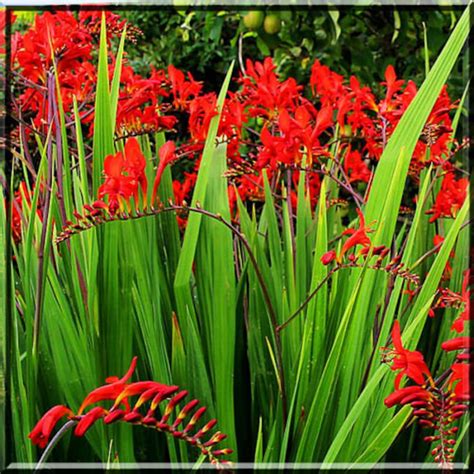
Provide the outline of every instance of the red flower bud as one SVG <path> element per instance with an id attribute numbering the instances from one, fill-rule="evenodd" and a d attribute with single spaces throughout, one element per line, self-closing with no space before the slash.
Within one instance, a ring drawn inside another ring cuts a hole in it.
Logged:
<path id="1" fill-rule="evenodd" d="M 83 436 L 90 427 L 99 419 L 104 417 L 107 413 L 105 409 L 101 407 L 96 407 L 91 409 L 87 414 L 83 415 L 81 419 L 77 425 L 75 429 L 74 434 L 79 437 Z"/>
<path id="2" fill-rule="evenodd" d="M 123 418 L 126 413 L 125 410 L 121 409 L 117 409 L 112 411 L 107 415 L 105 416 L 103 420 L 105 424 L 109 424 L 114 422 Z"/>
<path id="3" fill-rule="evenodd" d="M 334 250 L 330 250 L 332 251 L 326 252 L 321 258 L 321 262 L 324 264 L 322 265 L 327 265 L 333 261 L 336 257 L 336 253 Z"/>
<path id="4" fill-rule="evenodd" d="M 57 422 L 63 417 L 67 415 L 73 416 L 72 411 L 68 407 L 61 405 L 56 405 L 46 412 L 38 422 L 28 436 L 32 440 L 33 444 L 37 445 L 41 448 L 45 448 L 49 441 L 49 438 Z"/>
<path id="5" fill-rule="evenodd" d="M 441 344 L 442 349 L 446 351 L 460 350 L 469 349 L 474 346 L 474 338 L 465 336 L 461 337 L 457 337 L 446 341 Z"/>

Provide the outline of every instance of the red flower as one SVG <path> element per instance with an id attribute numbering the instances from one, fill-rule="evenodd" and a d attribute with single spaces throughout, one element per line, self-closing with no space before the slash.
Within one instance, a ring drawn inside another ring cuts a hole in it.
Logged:
<path id="1" fill-rule="evenodd" d="M 198 143 L 203 143 L 206 139 L 208 132 L 210 123 L 213 117 L 217 115 L 217 108 L 216 110 L 217 99 L 215 95 L 211 93 L 194 99 L 189 103 L 189 131 L 193 140 Z"/>
<path id="2" fill-rule="evenodd" d="M 386 82 L 382 83 L 382 84 L 386 85 L 387 90 L 385 98 L 380 107 L 380 112 L 383 113 L 390 109 L 390 103 L 395 93 L 399 92 L 405 81 L 403 80 L 398 80 L 394 69 L 392 65 L 390 65 L 386 68 L 385 75 Z"/>
<path id="3" fill-rule="evenodd" d="M 466 197 L 466 191 L 470 181 L 466 178 L 463 178 L 456 180 L 453 172 L 449 172 L 444 176 L 440 191 L 436 198 L 433 206 L 430 210 L 426 211 L 426 214 L 432 214 L 432 216 L 429 220 L 429 222 L 433 222 L 441 217 L 455 218 L 458 211 L 462 206 Z"/>
<path id="4" fill-rule="evenodd" d="M 147 184 L 147 180 L 145 172 L 146 162 L 136 138 L 132 137 L 127 140 L 124 149 L 124 153 L 119 151 L 114 155 L 109 155 L 105 158 L 104 165 L 104 172 L 106 176 L 105 182 L 99 187 L 98 194 L 99 200 L 108 195 L 109 209 L 111 213 L 115 213 L 119 208 L 121 203 L 120 198 L 128 202 L 132 196 L 138 202 L 138 190 L 140 185 L 145 201 L 146 200 Z"/>
<path id="5" fill-rule="evenodd" d="M 46 412 L 38 422 L 28 436 L 32 440 L 33 444 L 37 445 L 41 448 L 45 448 L 49 441 L 49 438 L 54 428 L 59 420 L 66 415 L 73 416 L 72 411 L 68 407 L 61 405 L 56 405 Z"/>
<path id="6" fill-rule="evenodd" d="M 170 386 L 160 383 L 152 381 L 140 381 L 142 382 L 137 382 L 126 385 L 123 390 L 116 398 L 112 409 L 114 409 L 125 399 L 131 396 L 140 394 L 141 396 L 137 403 L 138 407 L 147 400 L 159 392 L 165 392 L 169 393 L 169 389 L 177 390 L 179 387 L 175 386 L 170 387 Z"/>
<path id="7" fill-rule="evenodd" d="M 84 400 L 79 409 L 77 414 L 80 415 L 87 406 L 103 400 L 115 400 L 125 388 L 127 380 L 132 376 L 136 366 L 137 357 L 134 357 L 128 370 L 124 376 L 120 379 L 115 376 L 109 377 L 106 379 L 107 385 L 99 387 L 92 391 Z"/>
<path id="8" fill-rule="evenodd" d="M 464 323 L 470 320 L 471 316 L 470 309 L 470 292 L 469 287 L 470 271 L 469 269 L 464 272 L 464 276 L 462 285 L 461 296 L 461 300 L 464 305 L 463 311 L 461 313 L 456 319 L 451 327 L 451 329 L 459 333 L 463 332 L 464 328 Z"/>
<path id="9" fill-rule="evenodd" d="M 384 404 L 389 408 L 395 405 L 409 403 L 415 400 L 426 400 L 430 398 L 430 394 L 424 389 L 418 386 L 409 386 L 397 390 L 391 394 L 384 400 Z"/>
<path id="10" fill-rule="evenodd" d="M 331 105 L 335 106 L 338 100 L 345 94 L 346 90 L 345 86 L 343 85 L 344 77 L 330 70 L 327 66 L 321 64 L 318 59 L 314 61 L 311 71 L 310 84 L 313 94 L 318 96 L 323 105 Z"/>
<path id="11" fill-rule="evenodd" d="M 474 345 L 474 338 L 466 336 L 461 336 L 463 337 L 458 337 L 445 341 L 441 345 L 442 349 L 448 352 L 456 350 L 466 350 L 464 349 L 470 350 Z"/>
<path id="12" fill-rule="evenodd" d="M 168 141 L 164 144 L 163 144 L 159 150 L 159 156 L 160 160 L 158 165 L 153 187 L 151 202 L 155 203 L 157 193 L 163 172 L 168 164 L 176 159 L 176 155 L 175 153 L 176 147 L 174 141 Z"/>
<path id="13" fill-rule="evenodd" d="M 174 98 L 173 104 L 176 109 L 187 110 L 191 97 L 199 94 L 202 88 L 202 85 L 194 80 L 192 75 L 188 72 L 188 80 L 187 82 L 184 73 L 176 68 L 172 65 L 168 65 L 168 77 L 171 88 L 171 92 Z"/>
<path id="14" fill-rule="evenodd" d="M 82 416 L 75 429 L 74 434 L 79 437 L 83 436 L 86 432 L 92 425 L 97 420 L 106 416 L 107 412 L 103 407 L 98 406 L 92 409 L 86 414 Z"/>
<path id="15" fill-rule="evenodd" d="M 431 379 L 431 374 L 424 360 L 423 356 L 420 352 L 407 350 L 402 345 L 399 322 L 395 321 L 392 331 L 392 338 L 395 350 L 395 358 L 393 359 L 391 369 L 400 371 L 395 380 L 395 386 L 397 390 L 404 375 L 405 375 L 421 386 L 425 381 L 424 375 Z"/>
<path id="16" fill-rule="evenodd" d="M 0 11 L 0 54 L 5 54 L 5 47 L 4 49 L 5 41 L 5 30 L 7 18 L 7 12 L 5 8 L 1 8 Z M 16 16 L 12 10 L 9 10 L 8 17 L 11 26 L 15 21 L 16 19 Z"/>
<path id="17" fill-rule="evenodd" d="M 360 181 L 368 183 L 371 177 L 371 173 L 366 164 L 362 159 L 361 154 L 357 151 L 352 151 L 350 147 L 349 148 L 344 159 L 344 170 L 349 177 L 350 182 Z"/>
<path id="18" fill-rule="evenodd" d="M 337 256 L 335 251 L 333 250 L 326 252 L 321 258 L 321 263 L 322 261 L 323 265 L 327 265 L 335 259 L 336 257 Z"/>
<path id="19" fill-rule="evenodd" d="M 285 109 L 281 110 L 278 121 L 281 137 L 271 137 L 278 149 L 277 155 L 280 162 L 291 164 L 301 164 L 304 155 L 306 158 L 306 165 L 311 166 L 315 160 L 314 157 L 328 155 L 327 150 L 321 146 L 319 139 L 320 135 L 333 123 L 332 116 L 333 110 L 329 105 L 318 111 L 310 104 L 305 104 L 296 108 L 295 113 L 293 118 Z"/>
<path id="20" fill-rule="evenodd" d="M 303 87 L 296 84 L 295 79 L 291 77 L 281 83 L 275 71 L 276 67 L 273 63 L 272 58 L 268 57 L 262 63 L 258 62 L 253 63 L 248 59 L 246 63 L 246 75 L 240 80 L 243 85 L 242 93 L 241 94 L 244 99 L 244 105 L 249 108 L 249 115 L 253 117 L 264 117 L 270 120 L 277 118 L 279 113 L 284 110 L 293 111 L 300 99 L 300 91 Z"/>
<path id="21" fill-rule="evenodd" d="M 470 385 L 469 380 L 470 364 L 462 363 L 454 363 L 451 367 L 452 373 L 449 379 L 449 384 L 451 388 L 455 381 L 457 383 L 454 388 L 454 392 L 458 400 L 470 400 Z"/>
<path id="22" fill-rule="evenodd" d="M 359 229 L 347 229 L 343 231 L 343 235 L 350 235 L 350 236 L 343 245 L 341 252 L 337 259 L 340 264 L 344 255 L 348 250 L 358 245 L 362 245 L 363 249 L 369 249 L 371 245 L 371 242 L 367 234 L 373 231 L 373 230 L 365 225 L 365 221 L 364 216 L 360 210 L 356 209 L 357 213 L 359 217 Z"/>

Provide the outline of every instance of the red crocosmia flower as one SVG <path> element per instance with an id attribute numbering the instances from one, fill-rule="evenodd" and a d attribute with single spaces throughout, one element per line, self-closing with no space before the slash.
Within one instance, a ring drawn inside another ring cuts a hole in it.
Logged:
<path id="1" fill-rule="evenodd" d="M 463 178 L 456 180 L 453 172 L 449 172 L 444 176 L 441 188 L 436 198 L 433 206 L 430 210 L 426 211 L 426 214 L 432 214 L 432 216 L 429 220 L 429 222 L 433 222 L 442 217 L 455 218 L 458 211 L 462 206 L 466 197 L 466 193 L 469 182 L 468 178 Z"/>
<path id="2" fill-rule="evenodd" d="M 429 399 L 430 395 L 426 390 L 418 386 L 409 386 L 397 390 L 391 394 L 384 400 L 384 404 L 389 408 L 395 405 L 399 404 L 403 404 L 405 402 L 412 401 L 415 399 L 419 399 L 424 400 Z"/>
<path id="3" fill-rule="evenodd" d="M 311 71 L 310 84 L 313 94 L 318 96 L 322 104 L 335 106 L 337 102 L 346 92 L 346 88 L 343 83 L 344 77 L 334 72 L 326 66 L 321 64 L 319 60 L 314 61 Z"/>
<path id="4" fill-rule="evenodd" d="M 463 332 L 465 322 L 471 320 L 470 305 L 470 292 L 469 287 L 470 271 L 469 269 L 464 272 L 464 276 L 462 285 L 461 296 L 462 303 L 464 304 L 464 308 L 459 316 L 453 323 L 451 329 L 459 333 Z"/>
<path id="5" fill-rule="evenodd" d="M 215 94 L 210 93 L 192 100 L 189 105 L 189 131 L 193 140 L 198 143 L 202 143 L 206 140 L 210 124 L 213 117 L 217 115 L 217 111 L 216 107 L 217 101 Z"/>
<path id="6" fill-rule="evenodd" d="M 97 420 L 106 416 L 108 412 L 102 407 L 95 407 L 84 415 L 82 417 L 78 423 L 74 431 L 74 434 L 79 437 L 83 436 L 86 432 Z"/>
<path id="7" fill-rule="evenodd" d="M 390 65 L 386 68 L 385 75 L 386 82 L 381 84 L 386 85 L 387 90 L 385 99 L 382 103 L 382 105 L 380 108 L 380 112 L 383 113 L 389 109 L 389 104 L 392 98 L 395 93 L 399 92 L 405 81 L 403 80 L 398 80 L 394 69 L 392 65 Z"/>
<path id="8" fill-rule="evenodd" d="M 183 201 L 187 199 L 197 179 L 197 174 L 193 173 L 185 172 L 184 174 L 184 178 L 183 182 L 175 180 L 173 182 L 173 191 L 175 198 L 175 202 L 180 206 L 183 202 Z"/>
<path id="9" fill-rule="evenodd" d="M 109 424 L 121 419 L 127 414 L 127 411 L 120 409 L 116 409 L 112 411 L 109 414 L 104 417 L 104 422 L 105 424 Z"/>
<path id="10" fill-rule="evenodd" d="M 164 384 L 152 381 L 144 381 L 140 382 L 137 382 L 126 385 L 121 393 L 116 398 L 112 409 L 116 408 L 123 400 L 131 396 L 142 394 L 144 395 L 144 392 L 150 392 L 146 394 L 149 398 L 159 392 L 167 391 L 170 387 Z M 141 403 L 143 403 L 144 399 Z"/>
<path id="11" fill-rule="evenodd" d="M 191 97 L 196 96 L 200 93 L 202 86 L 200 83 L 195 81 L 192 75 L 188 71 L 188 80 L 187 82 L 184 73 L 176 68 L 172 65 L 168 65 L 168 77 L 170 84 L 171 93 L 174 98 L 173 104 L 176 109 L 187 110 Z"/>
<path id="12" fill-rule="evenodd" d="M 0 11 L 0 54 L 4 54 L 5 52 L 5 47 L 4 49 L 5 41 L 5 30 L 7 18 L 7 12 L 5 8 L 1 8 Z M 14 11 L 9 10 L 8 17 L 9 20 L 11 25 L 15 22 L 16 19 L 16 15 L 12 12 Z"/>
<path id="13" fill-rule="evenodd" d="M 326 252 L 321 258 L 321 263 L 322 261 L 323 265 L 327 265 L 331 262 L 336 258 L 336 252 L 333 250 Z"/>
<path id="14" fill-rule="evenodd" d="M 168 141 L 164 144 L 163 144 L 159 150 L 159 158 L 160 158 L 154 182 L 152 193 L 151 202 L 155 204 L 155 201 L 162 175 L 167 165 L 176 159 L 176 144 L 172 141 Z"/>
<path id="15" fill-rule="evenodd" d="M 362 159 L 361 155 L 357 150 L 352 151 L 350 147 L 349 148 L 344 159 L 344 170 L 349 177 L 349 181 L 352 182 L 360 181 L 368 183 L 370 181 L 371 173 L 366 164 Z"/>
<path id="16" fill-rule="evenodd" d="M 457 382 L 454 388 L 454 392 L 457 400 L 470 400 L 470 379 L 469 375 L 470 371 L 470 364 L 462 363 L 454 363 L 451 367 L 452 374 L 449 379 L 449 384 L 450 388 Z"/>
<path id="17" fill-rule="evenodd" d="M 263 117 L 272 120 L 276 119 L 283 110 L 294 111 L 296 106 L 300 99 L 300 91 L 303 87 L 296 84 L 295 79 L 291 77 L 281 83 L 275 71 L 276 68 L 271 57 L 266 57 L 262 63 L 258 62 L 246 61 L 246 75 L 239 80 L 243 85 L 241 95 L 244 99 L 244 106 L 248 108 L 249 115 L 253 117 Z"/>
<path id="18" fill-rule="evenodd" d="M 224 103 L 219 123 L 218 134 L 216 135 L 227 137 L 227 156 L 232 159 L 240 159 L 239 149 L 241 142 L 243 125 L 247 122 L 248 119 L 246 115 L 244 105 L 239 100 L 237 94 L 229 92 L 229 98 Z"/>
<path id="19" fill-rule="evenodd" d="M 464 349 L 470 350 L 474 345 L 474 338 L 466 336 L 461 336 L 445 341 L 441 345 L 442 349 L 448 352 L 458 350 L 466 350 Z"/>
<path id="20" fill-rule="evenodd" d="M 360 210 L 356 209 L 357 213 L 359 217 L 359 229 L 347 229 L 343 231 L 343 235 L 351 235 L 343 245 L 341 252 L 337 259 L 340 264 L 343 257 L 346 252 L 357 245 L 362 245 L 363 248 L 368 248 L 372 245 L 370 239 L 367 234 L 374 230 L 366 226 L 364 216 Z"/>
<path id="21" fill-rule="evenodd" d="M 297 107 L 293 116 L 285 109 L 281 110 L 278 119 L 278 124 L 280 131 L 280 136 L 269 136 L 267 132 L 261 136 L 262 143 L 273 150 L 272 153 L 278 161 L 288 164 L 300 164 L 305 156 L 307 165 L 311 167 L 315 156 L 323 156 L 328 154 L 327 150 L 319 143 L 319 137 L 328 127 L 332 125 L 332 108 L 328 106 L 325 107 L 318 112 L 310 103 Z"/>
<path id="22" fill-rule="evenodd" d="M 423 356 L 420 352 L 407 350 L 403 347 L 401 339 L 400 326 L 398 321 L 395 321 L 392 331 L 392 338 L 394 346 L 394 351 L 395 357 L 392 362 L 391 369 L 399 372 L 395 380 L 395 387 L 397 390 L 404 375 L 405 375 L 419 385 L 422 385 L 425 381 L 424 374 L 431 380 L 431 375 Z"/>
<path id="23" fill-rule="evenodd" d="M 147 181 L 145 173 L 146 163 L 145 157 L 141 151 L 140 146 L 136 138 L 133 137 L 128 139 L 124 147 L 125 159 L 124 168 L 128 175 L 138 181 L 141 187 L 143 194 L 146 195 L 147 185 Z"/>
<path id="24" fill-rule="evenodd" d="M 137 357 L 134 357 L 128 370 L 124 376 L 120 379 L 116 376 L 109 377 L 106 379 L 107 385 L 99 387 L 92 391 L 84 400 L 79 409 L 77 414 L 80 415 L 87 406 L 103 400 L 115 400 L 125 388 L 127 382 L 132 375 L 136 367 Z"/>
<path id="25" fill-rule="evenodd" d="M 124 149 L 124 153 L 119 151 L 114 155 L 108 155 L 104 161 L 104 172 L 106 176 L 105 182 L 99 187 L 98 194 L 99 200 L 108 195 L 109 209 L 111 213 L 115 213 L 120 207 L 120 198 L 123 198 L 127 203 L 132 196 L 137 202 L 139 185 L 146 201 L 147 181 L 145 172 L 146 162 L 136 138 L 132 137 L 127 140 Z"/>
<path id="26" fill-rule="evenodd" d="M 337 107 L 337 121 L 344 132 L 346 122 L 350 126 L 350 130 L 355 134 L 360 128 L 364 131 L 374 127 L 373 118 L 368 115 L 369 112 L 378 110 L 373 93 L 369 87 L 362 87 L 355 76 L 351 76 L 350 83 L 347 93 L 342 96 L 338 102 Z"/>
<path id="27" fill-rule="evenodd" d="M 37 445 L 41 448 L 45 448 L 49 441 L 49 438 L 58 421 L 66 415 L 73 416 L 72 411 L 68 407 L 61 405 L 56 405 L 46 412 L 36 425 L 28 436 L 32 440 L 33 444 Z"/>

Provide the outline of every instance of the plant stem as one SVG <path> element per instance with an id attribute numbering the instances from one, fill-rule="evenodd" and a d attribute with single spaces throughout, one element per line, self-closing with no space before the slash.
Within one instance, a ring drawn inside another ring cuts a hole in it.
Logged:
<path id="1" fill-rule="evenodd" d="M 322 287 L 332 276 L 336 271 L 343 267 L 337 264 L 316 287 L 307 297 L 296 311 L 283 323 L 276 328 L 278 333 L 286 327 L 293 319 L 297 317 L 300 313 L 317 293 Z"/>
<path id="2" fill-rule="evenodd" d="M 46 447 L 34 470 L 34 472 L 41 468 L 41 465 L 46 461 L 50 454 L 53 449 L 67 431 L 78 422 L 75 420 L 70 420 L 64 424 L 58 431 L 54 436 Z"/>
<path id="3" fill-rule="evenodd" d="M 44 281 L 43 275 L 44 273 L 44 258 L 50 209 L 51 195 L 52 193 L 51 188 L 53 180 L 53 165 L 52 142 L 48 141 L 47 145 L 48 170 L 45 201 L 43 209 L 43 224 L 41 232 L 40 243 L 38 253 L 38 269 L 36 291 L 35 311 L 34 316 L 33 341 L 33 354 L 36 355 L 38 347 L 44 288 L 43 289 Z M 50 124 L 52 120 L 52 114 L 53 108 L 51 102 L 53 99 L 50 95 L 49 99 L 48 118 Z M 50 75 L 48 78 L 48 90 L 54 89 L 54 76 Z"/>

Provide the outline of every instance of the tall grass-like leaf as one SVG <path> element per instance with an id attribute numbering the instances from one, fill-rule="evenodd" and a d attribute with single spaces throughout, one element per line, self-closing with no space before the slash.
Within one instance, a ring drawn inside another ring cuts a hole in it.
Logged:
<path id="1" fill-rule="evenodd" d="M 200 320 L 203 324 L 210 364 L 210 374 L 212 380 L 216 413 L 220 425 L 229 438 L 229 446 L 236 447 L 234 412 L 234 369 L 236 322 L 236 285 L 234 269 L 234 252 L 232 231 L 216 220 L 207 219 L 201 223 L 196 255 L 196 279 L 198 294 L 200 298 Z M 227 223 L 231 219 L 227 189 L 227 179 L 223 176 L 226 170 L 227 148 L 225 144 L 219 144 L 214 153 L 204 205 L 205 209 L 221 216 Z"/>
<path id="2" fill-rule="evenodd" d="M 319 381 L 314 398 L 309 411 L 307 420 L 305 420 L 303 429 L 300 441 L 297 446 L 296 457 L 297 462 L 309 461 L 314 459 L 314 454 L 321 431 L 321 427 L 323 420 L 323 416 L 321 416 L 325 411 L 334 388 L 340 357 L 346 329 L 350 319 L 361 287 L 363 272 L 353 293 L 350 301 L 346 308 L 335 337 L 330 354 L 326 361 L 324 369 Z"/>
<path id="3" fill-rule="evenodd" d="M 376 463 L 382 458 L 391 446 L 403 427 L 406 423 L 411 415 L 411 408 L 408 406 L 404 406 L 384 428 L 380 431 L 375 439 L 357 459 L 354 464 L 369 463 Z"/>
<path id="4" fill-rule="evenodd" d="M 116 120 L 118 101 L 123 58 L 126 35 L 127 30 L 126 25 L 122 32 L 118 50 L 116 57 L 116 61 L 115 66 L 114 73 L 111 86 L 110 95 L 111 124 L 114 132 L 116 125 Z"/>
<path id="5" fill-rule="evenodd" d="M 213 117 L 210 123 L 206 141 L 202 154 L 201 162 L 197 180 L 192 199 L 191 206 L 195 207 L 197 202 L 203 204 L 205 197 L 207 184 L 209 177 L 209 172 L 216 146 L 215 142 L 220 118 L 220 114 L 222 109 L 232 75 L 233 65 L 231 65 L 226 75 L 225 79 L 218 97 L 217 104 L 218 112 L 217 116 Z M 176 277 L 175 282 L 175 287 L 180 288 L 188 284 L 198 235 L 199 228 L 202 216 L 198 214 L 191 214 L 188 221 Z"/>
<path id="6" fill-rule="evenodd" d="M 415 97 L 400 120 L 383 153 L 376 169 L 366 208 L 366 221 L 379 220 L 387 198 L 385 191 L 389 188 L 400 153 L 401 147 L 405 147 L 405 153 L 402 158 L 403 164 L 398 194 L 392 202 L 391 207 L 398 210 L 406 176 L 414 148 L 429 115 L 460 53 L 469 33 L 469 8 L 466 8 L 457 25 Z M 392 228 L 396 213 L 394 213 L 390 223 L 387 219 L 385 224 L 388 228 Z"/>
<path id="7" fill-rule="evenodd" d="M 197 213 L 191 213 L 188 220 L 174 281 L 174 291 L 176 299 L 178 320 L 182 329 L 185 351 L 188 355 L 188 371 L 189 379 L 195 383 L 192 387 L 194 393 L 201 394 L 206 405 L 212 408 L 213 404 L 210 388 L 209 377 L 204 359 L 202 341 L 200 340 L 190 283 L 192 276 L 192 270 L 200 228 L 202 216 Z M 227 74 L 217 100 L 218 114 L 211 119 L 206 141 L 203 152 L 199 171 L 192 199 L 191 206 L 201 205 L 205 202 L 209 175 L 216 149 L 215 143 L 221 112 L 233 69 L 231 65 Z M 193 357 L 189 355 L 194 350 Z"/>
<path id="8" fill-rule="evenodd" d="M 338 454 L 342 451 L 345 442 L 355 424 L 360 418 L 361 413 L 364 413 L 373 395 L 377 394 L 377 390 L 380 390 L 381 381 L 389 372 L 389 368 L 383 365 L 379 365 L 377 369 L 366 385 L 364 389 L 358 398 L 332 442 L 323 460 L 324 463 L 334 463 L 338 458 Z M 427 316 L 421 312 L 413 323 L 403 332 L 402 337 L 403 341 L 409 341 L 419 326 L 423 326 Z M 359 449 L 364 445 L 359 442 L 357 448 Z M 382 404 L 381 409 L 386 410 L 386 407 Z"/>
<path id="9" fill-rule="evenodd" d="M 112 120 L 113 115 L 111 111 L 111 102 L 109 86 L 108 65 L 107 40 L 106 33 L 105 15 L 103 13 L 101 23 L 100 41 L 99 48 L 99 59 L 97 75 L 97 82 L 95 106 L 94 134 L 93 139 L 93 189 L 92 194 L 97 196 L 97 191 L 101 181 L 101 176 L 103 168 L 103 162 L 106 155 L 113 154 L 114 150 L 114 128 Z"/>

